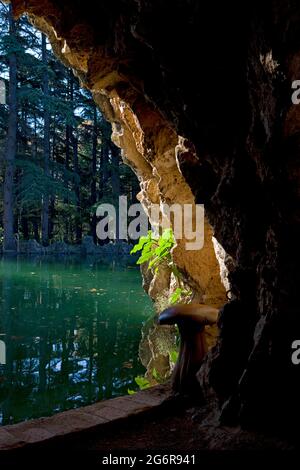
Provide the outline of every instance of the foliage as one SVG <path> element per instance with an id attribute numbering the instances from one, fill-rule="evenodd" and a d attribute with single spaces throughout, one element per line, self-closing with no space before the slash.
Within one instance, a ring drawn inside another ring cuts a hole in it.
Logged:
<path id="1" fill-rule="evenodd" d="M 169 296 L 168 303 L 173 304 L 180 302 L 188 302 L 190 299 L 191 291 L 185 288 L 182 275 L 173 261 L 171 252 L 175 245 L 175 240 L 173 232 L 171 228 L 165 229 L 160 237 L 155 236 L 152 231 L 148 231 L 147 235 L 140 238 L 138 242 L 131 251 L 132 254 L 139 252 L 141 252 L 139 259 L 137 260 L 137 264 L 148 263 L 148 269 L 152 269 L 156 274 L 162 266 L 168 266 L 175 278 L 177 286 L 173 293 Z M 175 349 L 169 352 L 170 361 L 173 365 L 177 362 L 178 356 L 178 350 Z M 158 382 L 162 381 L 154 368 L 152 373 L 155 380 Z M 139 383 L 147 388 L 147 379 L 143 378 L 144 381 Z M 135 393 L 129 390 L 128 390 L 128 393 Z"/>
<path id="2" fill-rule="evenodd" d="M 173 261 L 171 252 L 176 244 L 172 228 L 169 228 L 164 230 L 161 236 L 157 236 L 150 230 L 146 236 L 142 236 L 131 251 L 131 254 L 141 252 L 139 259 L 137 260 L 137 264 L 148 263 L 148 269 L 151 269 L 157 273 L 162 266 L 168 266 L 175 278 L 177 286 L 174 292 L 169 296 L 169 303 L 172 304 L 182 301 L 187 301 L 192 292 L 184 288 L 182 280 L 182 275 Z"/>
<path id="3" fill-rule="evenodd" d="M 174 364 L 176 363 L 179 355 L 179 352 L 176 350 L 172 350 L 174 351 L 170 351 L 169 355 L 170 357 L 170 361 Z"/>
<path id="4" fill-rule="evenodd" d="M 46 48 L 46 61 L 42 53 L 42 37 L 25 16 L 15 21 L 15 32 L 9 30 L 9 7 L 0 2 L 0 79 L 4 80 L 8 92 L 9 88 L 10 53 L 16 54 L 17 72 L 17 152 L 15 156 L 14 197 L 14 224 L 21 238 L 36 238 L 40 236 L 43 205 L 44 198 L 49 198 L 49 233 L 50 241 L 65 239 L 66 243 L 76 241 L 76 230 L 80 227 L 82 236 L 89 234 L 96 238 L 95 208 L 104 200 L 116 201 L 119 194 L 129 195 L 130 204 L 139 190 L 136 175 L 120 161 L 120 150 L 111 142 L 111 127 L 96 107 L 90 92 L 80 87 L 79 81 L 73 74 L 72 70 L 67 68 L 55 57 L 48 42 Z M 10 107 L 0 105 L 0 185 L 3 186 L 5 175 L 5 149 Z M 45 130 L 45 110 L 49 111 L 50 117 L 49 142 L 44 142 Z M 47 172 L 45 168 L 45 144 L 50 150 Z M 43 85 L 46 72 L 50 93 L 45 94 Z M 0 197 L 0 217 L 3 212 L 3 197 Z"/>
<path id="5" fill-rule="evenodd" d="M 140 390 L 144 390 L 150 387 L 150 384 L 148 380 L 143 376 L 137 376 L 135 379 L 136 384 L 137 384 L 140 389 Z"/>
<path id="6" fill-rule="evenodd" d="M 172 263 L 171 250 L 175 246 L 175 241 L 172 229 L 165 229 L 162 235 L 158 237 L 150 230 L 147 235 L 140 237 L 139 241 L 130 252 L 133 254 L 141 250 L 141 254 L 137 262 L 137 264 L 148 262 L 148 269 L 153 268 L 157 271 L 159 267 L 162 263 L 167 262 L 168 264 Z"/>
<path id="7" fill-rule="evenodd" d="M 135 381 L 140 390 L 144 390 L 150 387 L 150 383 L 146 378 L 145 376 L 140 375 L 134 378 Z M 135 394 L 136 393 L 134 390 L 130 389 L 128 389 L 128 394 L 131 395 Z"/>
<path id="8" fill-rule="evenodd" d="M 180 302 L 188 303 L 189 300 L 192 292 L 191 290 L 183 288 L 184 287 L 177 287 L 174 292 L 170 295 L 169 299 L 169 303 L 172 305 L 177 303 Z"/>
<path id="9" fill-rule="evenodd" d="M 134 378 L 135 381 L 140 391 L 145 390 L 151 387 L 151 383 L 150 382 L 145 376 L 140 375 Z M 163 380 L 159 375 L 156 369 L 154 368 L 153 367 L 152 374 L 152 375 L 154 379 L 157 383 L 159 383 L 163 382 Z M 134 390 L 128 389 L 128 394 L 131 395 L 135 394 L 136 393 Z"/>

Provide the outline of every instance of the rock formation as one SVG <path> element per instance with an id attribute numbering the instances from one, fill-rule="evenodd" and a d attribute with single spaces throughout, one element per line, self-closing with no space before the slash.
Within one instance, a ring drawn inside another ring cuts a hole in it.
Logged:
<path id="1" fill-rule="evenodd" d="M 270 0 L 266 2 L 247 1 L 236 4 L 229 2 L 201 2 L 194 0 L 102 0 L 98 2 L 62 0 L 12 0 L 16 16 L 28 12 L 38 28 L 47 33 L 57 54 L 74 69 L 84 84 L 92 90 L 96 101 L 113 125 L 115 142 L 124 149 L 124 157 L 136 172 L 141 184 L 140 199 L 146 208 L 152 202 L 189 202 L 204 203 L 207 217 L 205 247 L 197 254 L 185 251 L 183 244 L 179 242 L 173 258 L 200 292 L 204 303 L 224 306 L 220 319 L 220 340 L 208 357 L 202 372 L 202 380 L 208 380 L 219 396 L 222 419 L 228 422 L 239 421 L 248 425 L 298 422 L 299 369 L 291 363 L 291 343 L 300 336 L 298 299 L 299 271 L 299 142 L 300 108 L 291 103 L 291 82 L 300 78 L 300 7 L 296 1 Z M 230 300 L 227 304 L 211 239 L 212 233 L 224 251 L 224 258 L 229 260 Z"/>

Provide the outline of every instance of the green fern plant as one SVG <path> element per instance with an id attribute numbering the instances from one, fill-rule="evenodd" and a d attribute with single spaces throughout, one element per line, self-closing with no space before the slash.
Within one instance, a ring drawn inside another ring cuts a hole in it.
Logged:
<path id="1" fill-rule="evenodd" d="M 191 291 L 184 288 L 182 279 L 182 275 L 174 263 L 172 258 L 171 251 L 176 243 L 172 228 L 169 228 L 164 230 L 161 236 L 157 236 L 149 229 L 147 236 L 142 236 L 131 251 L 131 255 L 140 251 L 141 253 L 137 263 L 139 265 L 148 262 L 148 269 L 152 269 L 156 274 L 162 266 L 168 266 L 175 277 L 177 286 L 178 286 L 168 299 L 170 304 L 174 304 L 182 300 L 186 300 L 191 295 Z"/>

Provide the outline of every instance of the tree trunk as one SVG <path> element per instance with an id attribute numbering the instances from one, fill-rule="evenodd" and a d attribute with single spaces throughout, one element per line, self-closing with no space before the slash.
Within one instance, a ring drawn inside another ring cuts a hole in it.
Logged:
<path id="1" fill-rule="evenodd" d="M 40 219 L 36 217 L 35 219 L 35 216 L 32 220 L 32 224 L 34 236 L 34 239 L 38 242 L 40 242 L 39 225 L 39 221 Z"/>
<path id="2" fill-rule="evenodd" d="M 14 231 L 13 188 L 15 168 L 16 143 L 17 133 L 17 60 L 15 52 L 11 52 L 9 56 L 9 107 L 8 130 L 5 155 L 5 167 L 4 190 L 4 214 L 3 218 L 4 236 L 4 251 L 16 250 L 16 245 L 14 235 Z M 12 38 L 15 34 L 15 23 L 13 18 L 12 7 L 13 6 L 9 5 L 9 31 Z"/>
<path id="3" fill-rule="evenodd" d="M 111 150 L 111 184 L 113 200 L 116 212 L 116 230 L 115 241 L 118 242 L 120 241 L 119 236 L 120 236 L 119 231 L 119 207 L 120 185 L 120 174 L 119 167 L 120 159 L 119 150 L 112 142 L 110 146 Z"/>
<path id="4" fill-rule="evenodd" d="M 21 216 L 21 220 L 22 232 L 24 240 L 29 240 L 29 227 L 28 220 L 26 216 Z"/>
<path id="5" fill-rule="evenodd" d="M 54 228 L 55 208 L 55 197 L 51 196 L 49 202 L 49 240 L 53 240 Z"/>
<path id="6" fill-rule="evenodd" d="M 108 145 L 105 141 L 102 143 L 101 154 L 101 175 L 99 187 L 99 201 L 104 197 L 106 190 L 108 178 L 108 154 L 109 150 Z"/>
<path id="7" fill-rule="evenodd" d="M 44 163 L 44 174 L 47 179 L 49 176 L 49 170 L 50 148 L 50 117 L 49 104 L 47 101 L 49 97 L 49 83 L 48 70 L 47 51 L 46 36 L 42 33 L 42 59 L 44 67 L 43 80 L 42 89 L 43 87 L 44 101 L 44 137 L 43 141 Z M 42 244 L 46 247 L 49 243 L 49 195 L 47 187 L 43 195 L 42 208 Z"/>
<path id="8" fill-rule="evenodd" d="M 52 195 L 49 199 L 49 240 L 53 239 L 54 230 L 55 210 L 55 195 Z M 55 162 L 56 142 L 56 122 L 55 115 L 52 121 L 52 143 L 51 158 L 53 162 Z M 55 172 L 53 169 L 51 173 L 53 179 L 55 176 Z"/>
<path id="9" fill-rule="evenodd" d="M 67 123 L 66 128 L 66 133 L 65 154 L 65 168 L 67 172 L 69 170 L 70 162 L 70 127 Z M 70 226 L 68 218 L 66 218 L 65 225 L 64 235 L 64 239 L 65 243 L 69 243 L 69 228 Z M 65 180 L 65 185 L 66 189 L 68 189 L 69 183 L 68 176 L 66 173 Z M 68 203 L 68 199 L 66 198 L 65 197 L 64 202 L 66 204 Z"/>
<path id="10" fill-rule="evenodd" d="M 71 155 L 72 133 L 72 129 L 71 125 L 67 121 L 66 128 L 66 133 L 65 156 L 65 166 L 67 173 L 70 169 Z M 71 73 L 73 72 L 69 69 L 68 78 L 68 98 L 72 103 L 73 99 L 73 83 Z M 64 239 L 65 243 L 69 243 L 71 225 L 68 216 L 65 222 L 65 228 Z M 65 185 L 67 189 L 69 186 L 69 176 L 70 175 L 66 174 L 65 179 Z M 65 197 L 64 202 L 66 204 L 69 202 L 67 197 L 66 199 Z"/>
<path id="11" fill-rule="evenodd" d="M 75 224 L 75 231 L 76 243 L 80 243 L 82 239 L 82 232 L 81 217 L 80 194 L 80 186 L 79 182 L 80 174 L 79 176 L 78 153 L 78 139 L 74 136 L 73 131 L 71 135 L 72 140 L 73 152 L 73 163 L 75 176 L 75 180 L 74 184 L 75 188 L 76 208 L 77 209 L 76 213 Z"/>
<path id="12" fill-rule="evenodd" d="M 69 125 L 69 130 L 73 153 L 73 168 L 75 176 L 74 181 L 74 186 L 76 202 L 75 232 L 75 239 L 76 243 L 80 243 L 82 239 L 81 213 L 80 198 L 80 188 L 79 181 L 80 177 L 79 173 L 78 150 L 78 139 L 74 134 L 73 127 Z M 70 99 L 73 110 L 74 107 L 74 76 L 72 71 L 70 68 L 69 73 L 69 77 Z"/>
<path id="13" fill-rule="evenodd" d="M 92 172 L 91 193 L 91 205 L 94 206 L 97 201 L 97 183 L 96 185 L 97 179 L 97 109 L 94 103 L 93 110 L 93 116 L 94 114 L 93 121 L 94 119 L 93 128 L 92 154 Z M 96 226 L 97 225 L 96 210 L 97 209 L 93 208 L 93 214 L 91 220 L 91 233 L 93 237 L 95 245 L 97 243 Z"/>

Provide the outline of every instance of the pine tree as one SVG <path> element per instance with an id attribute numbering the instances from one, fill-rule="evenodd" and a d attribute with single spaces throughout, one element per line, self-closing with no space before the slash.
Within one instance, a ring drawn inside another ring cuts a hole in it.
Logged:
<path id="1" fill-rule="evenodd" d="M 57 240 L 64 240 L 70 243 L 80 243 L 83 236 L 89 234 L 98 242 L 96 234 L 96 206 L 102 202 L 111 202 L 118 206 L 119 194 L 127 194 L 132 202 L 138 190 L 137 179 L 130 169 L 121 162 L 119 149 L 111 142 L 111 128 L 95 105 L 90 92 L 80 87 L 78 78 L 55 57 L 46 38 L 31 25 L 25 16 L 14 22 L 10 7 L 0 3 L 0 78 L 5 80 L 8 93 L 8 106 L 0 106 L 0 182 L 3 188 L 3 195 L 0 199 L 2 226 L 0 221 L 0 242 L 2 229 L 4 233 L 4 249 L 16 250 L 15 233 L 22 239 L 34 238 L 46 245 Z"/>
<path id="2" fill-rule="evenodd" d="M 50 148 L 50 116 L 49 105 L 47 101 L 49 97 L 49 79 L 48 68 L 47 51 L 46 36 L 42 33 L 42 61 L 44 68 L 42 83 L 42 86 L 44 102 L 43 118 L 44 122 L 43 148 L 44 158 L 44 172 L 45 178 L 49 178 L 49 170 Z M 42 206 L 42 242 L 44 246 L 47 246 L 49 242 L 49 196 L 48 192 L 47 187 L 43 195 Z"/>
<path id="3" fill-rule="evenodd" d="M 9 67 L 9 108 L 8 127 L 5 154 L 5 166 L 4 189 L 4 213 L 3 217 L 4 237 L 4 250 L 6 251 L 15 250 L 14 227 L 14 200 L 13 193 L 15 166 L 15 162 L 17 141 L 17 55 L 15 50 L 16 36 L 16 25 L 13 16 L 12 7 L 10 4 L 8 13 L 9 23 L 9 33 L 10 47 L 8 55 Z"/>

